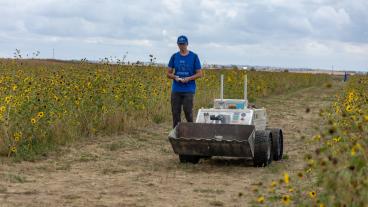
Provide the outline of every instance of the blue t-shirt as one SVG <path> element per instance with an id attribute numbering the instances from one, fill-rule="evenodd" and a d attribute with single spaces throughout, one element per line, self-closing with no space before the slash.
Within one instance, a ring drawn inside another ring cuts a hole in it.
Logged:
<path id="1" fill-rule="evenodd" d="M 196 54 L 190 51 L 189 52 L 186 56 L 181 55 L 180 52 L 178 52 L 172 55 L 170 60 L 168 66 L 169 67 L 174 69 L 174 75 L 178 76 L 181 78 L 189 77 L 195 74 L 196 70 L 200 70 L 201 68 L 200 60 Z M 173 80 L 172 88 L 172 92 L 188 92 L 195 93 L 196 87 L 195 79 L 186 83 L 179 82 L 175 80 Z"/>

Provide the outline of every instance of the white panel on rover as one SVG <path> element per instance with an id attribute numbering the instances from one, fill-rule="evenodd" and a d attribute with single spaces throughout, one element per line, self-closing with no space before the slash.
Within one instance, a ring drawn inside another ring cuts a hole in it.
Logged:
<path id="1" fill-rule="evenodd" d="M 225 119 L 223 123 L 228 124 L 232 124 L 251 125 L 252 121 L 253 111 L 248 109 L 200 109 L 197 114 L 196 123 L 216 123 L 216 120 L 211 120 L 210 116 L 215 116 L 222 115 Z"/>

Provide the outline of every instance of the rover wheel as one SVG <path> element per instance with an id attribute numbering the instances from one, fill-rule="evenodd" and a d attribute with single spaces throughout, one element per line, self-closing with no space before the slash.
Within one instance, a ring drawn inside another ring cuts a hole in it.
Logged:
<path id="1" fill-rule="evenodd" d="M 283 134 L 282 129 L 278 128 L 271 128 L 267 130 L 270 130 L 272 134 L 272 152 L 273 160 L 277 161 L 282 159 L 283 153 Z"/>
<path id="2" fill-rule="evenodd" d="M 256 131 L 255 135 L 254 146 L 254 154 L 253 161 L 255 166 L 258 167 L 264 167 L 271 163 L 272 161 L 272 151 L 271 147 L 272 143 L 272 135 L 270 131 L 262 130 L 258 130 L 260 131 Z"/>

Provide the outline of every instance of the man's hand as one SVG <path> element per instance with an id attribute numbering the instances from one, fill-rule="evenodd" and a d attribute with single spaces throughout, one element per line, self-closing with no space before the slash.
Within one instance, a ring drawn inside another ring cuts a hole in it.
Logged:
<path id="1" fill-rule="evenodd" d="M 190 78 L 188 77 L 186 77 L 182 79 L 182 83 L 186 83 L 190 81 Z"/>
<path id="2" fill-rule="evenodd" d="M 190 81 L 195 80 L 199 78 L 203 77 L 203 74 L 201 69 L 198 69 L 194 75 L 189 77 L 183 78 L 183 81 L 181 82 L 186 83 Z"/>
<path id="3" fill-rule="evenodd" d="M 183 82 L 183 78 L 178 77 L 180 76 L 175 76 L 175 81 L 179 82 Z"/>

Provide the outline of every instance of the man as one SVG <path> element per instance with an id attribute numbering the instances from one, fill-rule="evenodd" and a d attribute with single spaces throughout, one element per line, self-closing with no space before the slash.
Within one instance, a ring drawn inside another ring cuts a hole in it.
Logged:
<path id="1" fill-rule="evenodd" d="M 195 80 L 203 76 L 200 61 L 197 55 L 191 51 L 188 50 L 188 38 L 182 35 L 178 37 L 177 42 L 179 52 L 172 55 L 168 65 L 167 77 L 173 80 L 171 98 L 171 102 L 173 121 L 173 129 L 181 120 L 181 110 L 183 106 L 183 108 L 187 122 L 193 122 L 193 115 L 192 111 L 193 107 L 193 100 L 196 89 L 196 85 Z"/>

